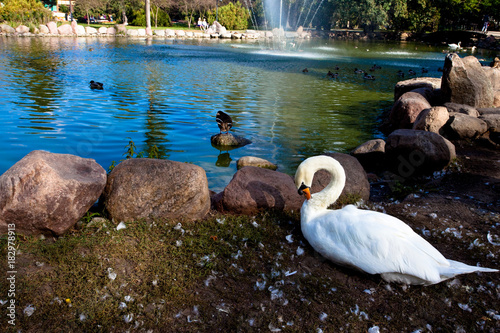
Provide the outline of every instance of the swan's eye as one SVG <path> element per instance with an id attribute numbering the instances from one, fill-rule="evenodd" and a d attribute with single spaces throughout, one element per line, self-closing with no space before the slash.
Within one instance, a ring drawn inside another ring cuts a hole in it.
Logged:
<path id="1" fill-rule="evenodd" d="M 301 195 L 302 195 L 304 190 L 308 188 L 310 188 L 303 183 L 305 182 L 302 182 L 302 183 L 298 190 L 298 194 Z"/>

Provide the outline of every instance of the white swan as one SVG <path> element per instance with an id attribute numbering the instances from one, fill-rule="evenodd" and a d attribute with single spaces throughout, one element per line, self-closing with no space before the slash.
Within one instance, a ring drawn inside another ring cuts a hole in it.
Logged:
<path id="1" fill-rule="evenodd" d="M 458 44 L 448 44 L 449 49 L 452 50 L 457 50 L 461 49 L 461 42 L 458 42 Z"/>
<path id="2" fill-rule="evenodd" d="M 479 271 L 488 272 L 495 272 L 499 270 L 467 265 L 463 263 L 447 259 L 427 241 L 417 234 L 406 224 L 397 218 L 378 212 L 359 209 L 352 205 L 336 210 L 328 210 L 327 207 L 338 199 L 345 185 L 346 176 L 343 168 L 337 160 L 327 156 L 315 156 L 307 159 L 300 164 L 295 174 L 295 183 L 300 193 L 305 195 L 306 199 L 301 209 L 301 228 L 304 236 L 315 250 L 328 259 L 338 264 L 356 268 L 371 274 L 380 274 L 385 281 L 412 284 L 432 285 L 453 277 L 457 275 Z M 311 195 L 310 190 L 314 174 L 321 168 L 331 173 L 332 179 L 327 187 L 320 192 Z"/>

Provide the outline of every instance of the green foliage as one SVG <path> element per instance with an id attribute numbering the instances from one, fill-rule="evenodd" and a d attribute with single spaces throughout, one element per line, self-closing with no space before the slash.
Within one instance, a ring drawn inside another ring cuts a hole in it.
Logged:
<path id="1" fill-rule="evenodd" d="M 140 26 L 145 27 L 146 25 L 145 11 L 142 7 L 141 9 L 133 11 L 129 18 L 131 21 L 131 25 L 136 26 Z"/>
<path id="2" fill-rule="evenodd" d="M 52 15 L 51 11 L 45 8 L 41 2 L 36 0 L 2 0 L 3 6 L 0 6 L 0 22 L 5 21 L 14 23 L 27 25 L 31 23 L 37 25 L 47 23 L 51 19 Z"/>
<path id="3" fill-rule="evenodd" d="M 249 24 L 250 16 L 250 12 L 246 8 L 242 7 L 242 5 L 238 0 L 235 4 L 231 2 L 224 6 L 218 8 L 218 21 L 225 27 L 230 30 L 244 30 L 248 28 Z M 215 21 L 216 15 L 215 11 L 208 11 L 208 21 L 211 22 Z"/>
<path id="4" fill-rule="evenodd" d="M 138 152 L 136 146 L 134 142 L 131 138 L 127 138 L 129 139 L 129 143 L 125 146 L 126 150 L 126 152 L 122 155 L 125 155 L 125 159 L 138 158 L 142 158 L 146 157 L 149 158 L 158 159 L 160 156 L 160 152 L 157 146 L 155 145 L 149 148 L 147 152 L 143 151 Z M 110 173 L 116 166 L 116 161 L 112 161 L 112 163 L 108 168 L 108 173 Z"/>

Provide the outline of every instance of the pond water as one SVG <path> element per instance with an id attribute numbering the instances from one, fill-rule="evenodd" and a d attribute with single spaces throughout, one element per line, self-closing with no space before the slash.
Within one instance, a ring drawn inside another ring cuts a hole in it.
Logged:
<path id="1" fill-rule="evenodd" d="M 56 153 L 68 153 L 94 159 L 106 169 L 113 163 L 125 158 L 126 146 L 131 139 L 139 151 L 149 152 L 155 144 L 161 158 L 197 164 L 206 170 L 210 189 L 220 192 L 236 172 L 236 160 L 245 155 L 257 156 L 278 164 L 280 171 L 293 175 L 298 164 L 306 157 L 329 151 L 347 152 L 367 140 L 383 135 L 377 131 L 377 117 L 392 105 L 394 84 L 402 79 L 395 73 L 403 69 L 409 79 L 408 69 L 416 70 L 418 76 L 441 77 L 437 69 L 444 64 L 443 50 L 420 44 L 401 43 L 349 42 L 329 40 L 304 40 L 286 44 L 287 51 L 278 51 L 261 41 L 248 41 L 208 39 L 169 40 L 162 39 L 92 38 L 0 38 L 0 91 L 1 133 L 0 174 L 32 150 L 41 149 Z M 211 146 L 210 137 L 220 132 L 214 118 L 219 109 L 233 116 L 233 133 L 250 139 L 252 144 L 229 151 L 221 151 Z M 354 73 L 355 68 L 368 70 L 374 63 L 382 67 L 374 72 L 375 80 L 364 80 L 363 75 Z M 89 89 L 90 79 L 104 83 L 104 90 L 98 91 Z M 328 70 L 340 74 L 337 79 L 327 78 Z M 422 67 L 428 69 L 428 73 L 422 74 Z"/>

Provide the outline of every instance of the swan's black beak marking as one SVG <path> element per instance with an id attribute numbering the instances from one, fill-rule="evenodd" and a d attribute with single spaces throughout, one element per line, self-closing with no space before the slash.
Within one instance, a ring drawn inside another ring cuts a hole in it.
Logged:
<path id="1" fill-rule="evenodd" d="M 303 195 L 303 193 L 308 201 L 311 198 L 310 189 L 308 186 L 307 186 L 302 182 L 301 186 L 299 187 L 298 192 L 299 195 Z"/>

